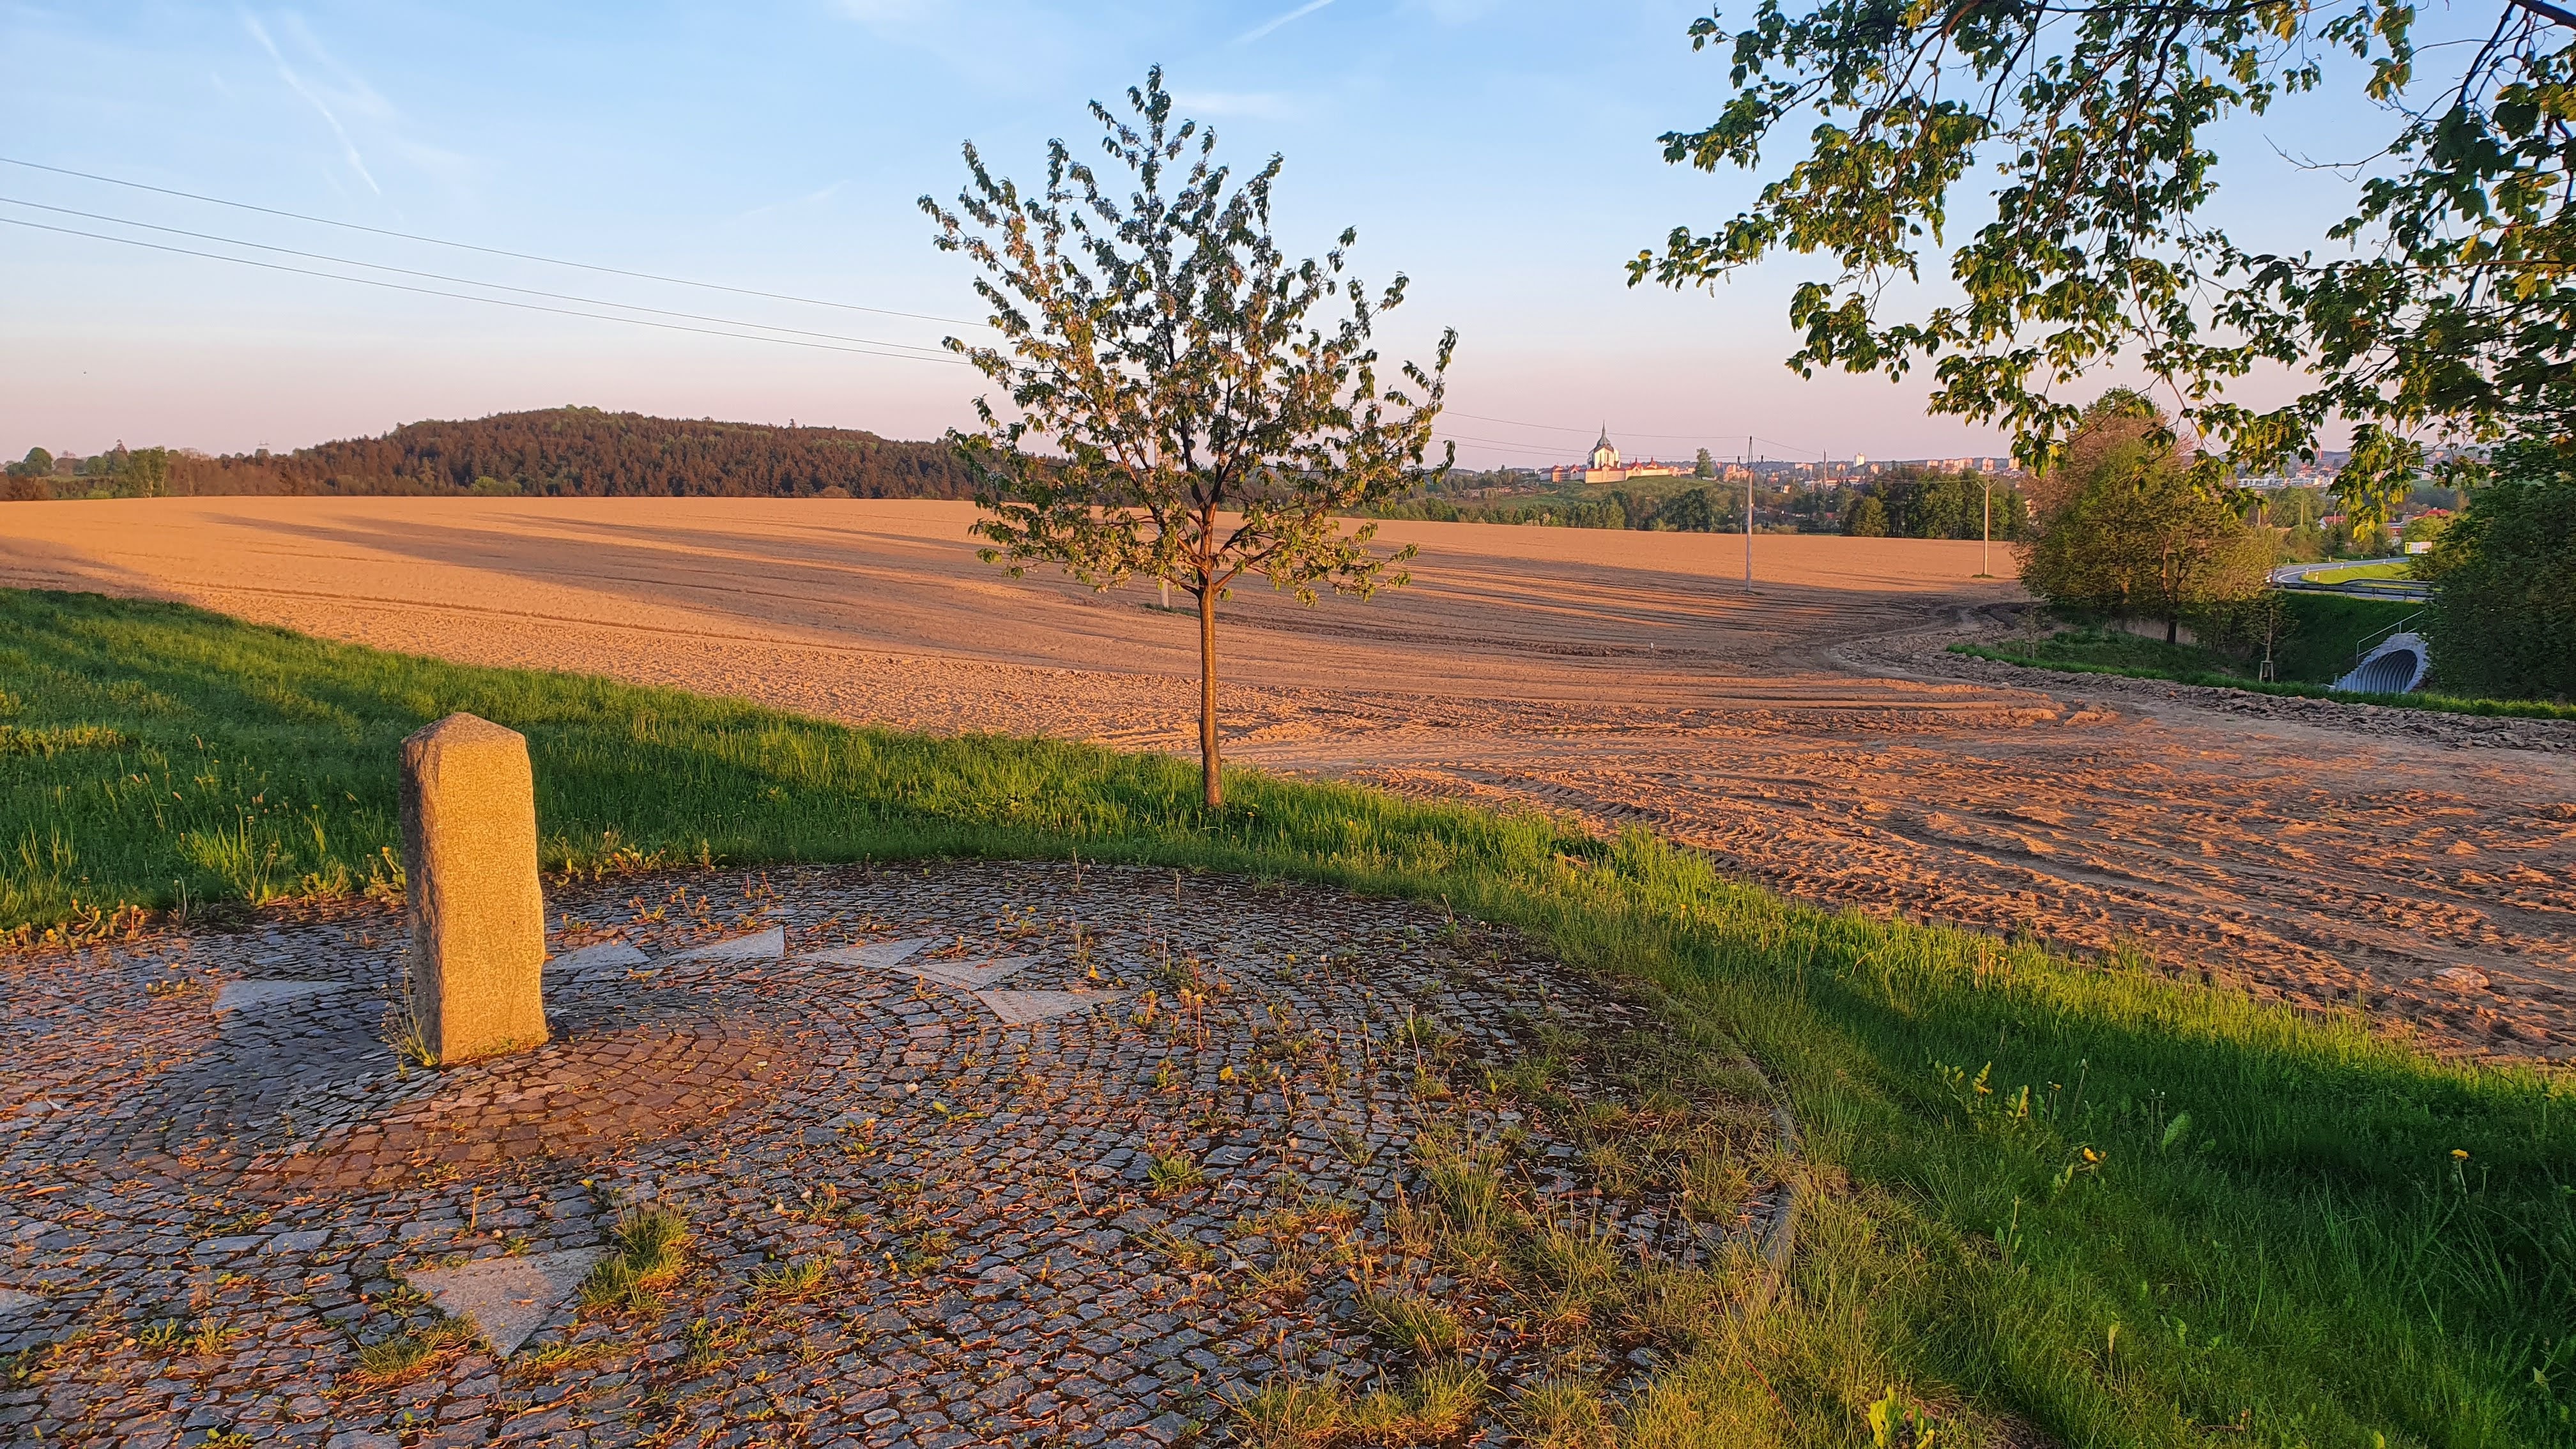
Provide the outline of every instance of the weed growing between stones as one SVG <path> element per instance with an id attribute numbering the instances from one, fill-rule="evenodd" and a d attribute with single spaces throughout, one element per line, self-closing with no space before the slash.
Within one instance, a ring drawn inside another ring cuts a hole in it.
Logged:
<path id="1" fill-rule="evenodd" d="M 1383 1248 L 1352 1231 L 1363 1219 L 1356 1205 L 1309 1200 L 1244 1219 L 1243 1229 L 1276 1245 L 1269 1263 L 1249 1275 L 1266 1292 L 1328 1265 L 1353 1282 L 1350 1308 L 1397 1363 L 1364 1389 L 1285 1366 L 1258 1390 L 1224 1400 L 1238 1443 L 1304 1449 L 1451 1442 L 1489 1412 L 1527 1443 L 1581 1449 L 1615 1442 L 1705 1444 L 1700 1404 L 1666 1386 L 1729 1324 L 1767 1304 L 1772 1271 L 1747 1242 L 1751 1172 L 1743 1156 L 1770 1124 L 1740 1094 L 1760 1078 L 1660 1032 L 1583 1037 L 1547 1021 L 1521 1023 L 1541 1048 L 1508 1067 L 1479 1072 L 1452 1030 L 1417 1009 L 1393 1030 L 1385 1070 L 1415 1081 L 1482 1077 L 1482 1089 L 1412 1093 L 1423 1121 L 1411 1140 L 1409 1183 L 1382 1215 Z M 1649 1226 L 1659 1222 L 1701 1227 L 1676 1245 Z M 1473 933 L 1460 926 L 1447 933 L 1451 946 L 1474 946 Z M 1752 1437 L 1777 1437 L 1776 1422 Z"/>
<path id="2" fill-rule="evenodd" d="M 462 1352 L 479 1337 L 470 1320 L 446 1318 L 425 1327 L 359 1347 L 355 1384 L 373 1388 L 390 1387 L 413 1381 Z"/>
<path id="3" fill-rule="evenodd" d="M 622 1212 L 611 1232 L 615 1250 L 599 1262 L 579 1286 L 579 1301 L 584 1308 L 593 1310 L 651 1312 L 659 1306 L 654 1290 L 675 1279 L 684 1266 L 688 1227 L 685 1215 L 676 1207 L 659 1204 L 630 1208 Z"/>
<path id="4" fill-rule="evenodd" d="M 628 1346 L 609 1339 L 546 1344 L 524 1347 L 510 1359 L 504 1374 L 511 1383 L 524 1385 L 546 1382 L 565 1372 L 630 1351 Z"/>
<path id="5" fill-rule="evenodd" d="M 756 1269 L 749 1275 L 748 1285 L 753 1299 L 767 1303 L 800 1302 L 812 1295 L 823 1279 L 827 1266 L 820 1258 L 811 1258 L 770 1268 Z"/>
<path id="6" fill-rule="evenodd" d="M 1159 1195 L 1176 1194 L 1204 1185 L 1208 1178 L 1199 1164 L 1186 1156 L 1176 1153 L 1157 1156 L 1149 1169 L 1147 1181 L 1151 1190 Z"/>

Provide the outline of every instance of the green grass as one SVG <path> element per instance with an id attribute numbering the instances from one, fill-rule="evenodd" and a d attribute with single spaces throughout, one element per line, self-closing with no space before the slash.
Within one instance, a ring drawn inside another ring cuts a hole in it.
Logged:
<path id="1" fill-rule="evenodd" d="M 1997 648 L 2019 661 L 2051 665 L 2082 665 L 2137 672 L 2146 675 L 2235 674 L 2237 662 L 2215 650 L 2193 644 L 2173 643 L 2109 627 L 2084 626 L 2060 629 L 2039 640 L 2035 659 L 2024 655 L 2026 639 L 2007 640 Z"/>
<path id="2" fill-rule="evenodd" d="M 2284 684 L 2326 686 L 2352 669 L 2356 651 L 2365 640 L 2374 641 L 2422 614 L 2424 604 L 2289 592 L 2280 595 L 2289 613 L 2289 626 L 2275 645 L 2276 680 Z M 2194 644 L 2174 644 L 2118 629 L 2091 625 L 2062 629 L 2040 642 L 2040 660 L 2051 665 L 2089 665 L 2144 672 L 2142 677 L 2226 676 L 2253 679 L 2258 672 L 2254 662 Z M 2019 658 L 2019 641 L 2001 647 Z"/>
<path id="3" fill-rule="evenodd" d="M 2294 622 L 2277 649 L 2278 681 L 2259 681 L 2248 663 L 2216 650 L 2192 644 L 2171 644 L 2112 628 L 2087 626 L 2058 630 L 2040 641 L 2035 656 L 2023 640 L 2007 640 L 1994 645 L 1953 644 L 1948 652 L 2063 672 L 2161 680 L 2279 695 L 2471 715 L 2559 719 L 2576 718 L 2576 706 L 2529 700 L 2465 699 L 2433 693 L 2389 694 L 2332 691 L 2329 684 L 2351 668 L 2356 646 L 2416 617 L 2424 605 L 2309 594 L 2285 594 Z"/>
<path id="4" fill-rule="evenodd" d="M 2016 1419 L 2070 1445 L 2472 1446 L 2576 1443 L 2576 1091 L 2563 1076 L 2435 1062 L 2341 1020 L 2313 1020 L 2124 961 L 2079 961 L 1970 934 L 1816 911 L 1718 876 L 1703 859 L 1641 835 L 1598 841 L 1541 818 L 1410 803 L 1356 788 L 1237 773 L 1224 815 L 1202 814 L 1190 765 L 1076 745 L 990 737 L 939 740 L 831 725 L 733 703 L 568 676 L 474 669 L 320 642 L 174 606 L 58 594 L 0 593 L 0 666 L 16 728 L 89 743 L 0 755 L 0 924 L 94 926 L 113 909 L 362 888 L 394 842 L 395 742 L 429 718 L 467 708 L 529 733 L 539 785 L 543 853 L 556 869 L 704 859 L 758 862 L 949 855 L 1062 856 L 1293 877 L 1427 898 L 1535 933 L 1566 958 L 1667 994 L 1672 1039 L 1725 1060 L 1738 1042 L 1767 1066 L 1802 1125 L 1812 1168 L 1800 1247 L 1785 1294 L 1708 1325 L 1626 1415 L 1631 1438 L 1667 1444 L 1867 1443 L 1871 1411 L 1931 1414 L 1945 1444 L 1995 1442 Z"/>
<path id="5" fill-rule="evenodd" d="M 2335 584 L 2378 579 L 2403 580 L 2412 578 L 2412 569 L 2406 562 L 2384 562 L 2313 571 L 2304 576 L 2308 582 L 2323 584 Z"/>
<path id="6" fill-rule="evenodd" d="M 2411 620 L 2418 622 L 2425 606 L 2422 602 L 2367 599 L 2333 595 L 2290 592 L 2283 594 L 2293 625 L 2277 647 L 2278 677 L 2289 682 L 2327 684 L 2352 669 L 2356 650 L 2365 639 L 2375 639 Z"/>

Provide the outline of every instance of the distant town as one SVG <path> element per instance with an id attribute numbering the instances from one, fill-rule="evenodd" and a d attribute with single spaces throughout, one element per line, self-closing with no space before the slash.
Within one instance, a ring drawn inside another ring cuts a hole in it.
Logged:
<path id="1" fill-rule="evenodd" d="M 1743 480 L 1749 476 L 1775 484 L 1832 485 L 1863 482 L 1893 473 L 1977 474 L 2015 478 L 2023 471 L 2010 456 L 1974 455 L 1876 460 L 1860 452 L 1846 458 L 1788 459 L 1759 456 L 1719 459 L 1703 447 L 1690 460 L 1632 459 L 1623 454 L 1605 427 L 1591 449 L 1580 460 L 1548 465 L 1500 465 L 1475 472 L 1487 481 L 1482 491 L 1464 490 L 1459 496 L 1483 496 L 1488 492 L 1514 492 L 1540 485 L 1612 485 L 1661 479 Z M 2240 476 L 2239 485 L 2253 489 L 2321 488 L 2332 484 L 2349 455 L 2342 451 L 2321 451 L 2315 461 L 2298 463 L 2277 473 Z"/>

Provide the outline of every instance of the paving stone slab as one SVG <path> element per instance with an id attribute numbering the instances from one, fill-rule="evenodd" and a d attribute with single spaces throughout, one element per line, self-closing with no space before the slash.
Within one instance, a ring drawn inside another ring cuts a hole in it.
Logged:
<path id="1" fill-rule="evenodd" d="M 345 981 L 272 980 L 236 980 L 225 983 L 218 989 L 213 1008 L 217 1014 L 257 1010 L 284 1002 L 347 990 L 352 983 Z"/>
<path id="2" fill-rule="evenodd" d="M 625 942 L 612 941 L 579 948 L 551 957 L 545 964 L 546 974 L 560 976 L 615 973 L 650 963 L 650 958 L 644 952 Z"/>
<path id="3" fill-rule="evenodd" d="M 1029 1025 L 1069 1015 L 1120 999 L 1121 993 L 1089 991 L 1014 990 L 979 990 L 973 994 L 1007 1025 Z"/>
<path id="4" fill-rule="evenodd" d="M 800 952 L 799 960 L 882 969 L 890 969 L 937 942 L 931 937 L 911 938 Z"/>
<path id="5" fill-rule="evenodd" d="M 662 956 L 658 962 L 665 965 L 687 963 L 780 960 L 786 955 L 784 928 L 774 927 L 767 930 L 714 942 Z"/>
<path id="6" fill-rule="evenodd" d="M 413 1270 L 404 1275 L 406 1281 L 427 1295 L 449 1317 L 471 1319 L 497 1355 L 506 1359 L 562 1307 L 608 1250 L 591 1246 L 529 1256 L 484 1259 L 454 1268 Z"/>
<path id="7" fill-rule="evenodd" d="M 919 953 L 937 942 L 926 937 L 804 953 L 802 960 L 854 965 L 902 974 L 967 991 L 979 991 L 1020 973 L 1036 963 L 1037 958 L 1029 956 L 989 956 L 925 957 Z"/>

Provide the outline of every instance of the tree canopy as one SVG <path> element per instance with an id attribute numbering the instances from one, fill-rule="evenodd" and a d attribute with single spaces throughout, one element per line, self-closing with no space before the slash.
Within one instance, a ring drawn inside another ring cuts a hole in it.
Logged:
<path id="1" fill-rule="evenodd" d="M 1662 137 L 1671 162 L 1760 171 L 1766 179 L 1753 205 L 1713 227 L 1680 227 L 1632 263 L 1632 281 L 1709 284 L 1779 252 L 1830 259 L 1794 291 L 1788 319 L 1802 338 L 1790 366 L 1902 375 L 1931 365 L 1931 411 L 2009 427 L 2025 466 L 2054 463 L 2080 418 L 2067 385 L 2116 359 L 2148 373 L 2177 416 L 2235 464 L 2269 471 L 2340 421 L 2354 430 L 2346 488 L 2369 511 L 2422 462 L 2427 440 L 2576 437 L 2576 12 L 2542 0 L 2497 2 L 2483 44 L 2419 49 L 2407 0 L 1939 0 L 1760 0 L 1737 29 L 1713 15 L 1691 25 L 1691 44 L 1725 56 L 1732 88 L 1714 121 Z M 2346 79 L 2388 116 L 2386 132 L 2361 142 L 2348 214 L 2321 222 L 2314 249 L 2274 252 L 2239 245 L 2207 212 L 2222 177 L 2213 130 Z M 1973 172 L 1999 172 L 1990 220 L 1947 251 L 1956 300 L 1918 306 L 1903 281 L 1919 280 Z M 2297 396 L 2275 408 L 2248 408 L 2228 386 L 2267 363 L 2306 372 Z"/>
<path id="2" fill-rule="evenodd" d="M 2199 610 L 2233 605 L 2264 591 L 2269 554 L 2266 540 L 2245 523 L 2230 492 L 2197 473 L 2168 437 L 2169 421 L 2135 392 L 2115 390 L 2083 413 L 2063 461 L 2032 485 L 2039 520 L 2036 538 L 2025 548 L 2020 578 L 2028 589 L 2053 604 L 2106 614 L 2162 620 L 2171 643 L 2183 618 Z"/>
<path id="3" fill-rule="evenodd" d="M 2465 511 L 2440 533 L 2431 553 L 2419 562 L 2419 573 L 2432 579 L 2435 597 L 2425 627 L 2435 669 L 2445 692 L 2576 699 L 2576 469 L 2554 448 L 2520 443 L 2498 450 L 2495 482 L 2470 494 Z"/>
<path id="4" fill-rule="evenodd" d="M 1992 537 L 2005 542 L 2021 539 L 2027 524 L 2027 502 L 2011 482 L 1980 475 L 1927 469 L 1908 465 L 1874 478 L 1843 507 L 1843 532 L 1855 535 L 1968 540 L 1984 537 L 1989 523 L 1987 507 L 1990 496 Z"/>

